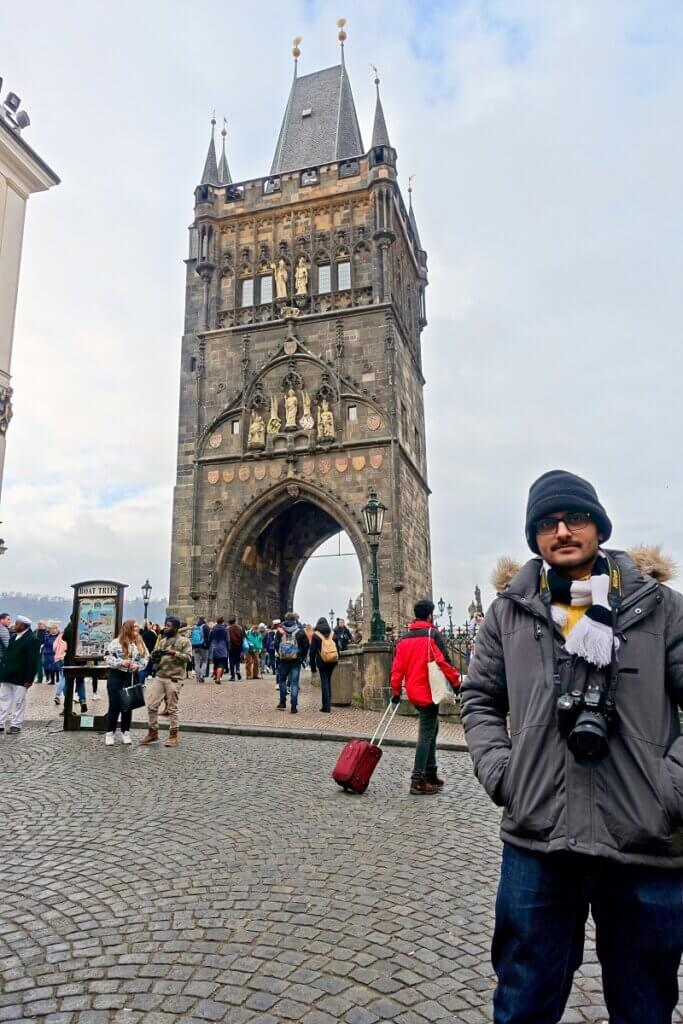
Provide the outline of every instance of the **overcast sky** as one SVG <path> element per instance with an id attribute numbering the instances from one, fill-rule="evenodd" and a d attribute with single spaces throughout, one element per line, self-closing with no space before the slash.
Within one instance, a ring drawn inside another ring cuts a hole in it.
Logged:
<path id="1" fill-rule="evenodd" d="M 346 55 L 365 143 L 369 145 L 374 97 L 370 62 L 380 67 L 384 108 L 404 190 L 415 173 L 414 202 L 423 244 L 429 253 L 428 326 L 423 335 L 435 587 L 463 618 L 476 582 L 490 599 L 489 573 L 501 552 L 524 558 L 524 505 L 530 480 L 548 468 L 567 467 L 593 480 L 615 524 L 614 547 L 654 541 L 683 561 L 683 483 L 679 466 L 683 364 L 681 351 L 683 4 L 653 0 L 424 0 L 420 2 L 230 2 L 37 0 L 14 8 L 4 28 L 0 75 L 21 97 L 33 121 L 24 136 L 63 179 L 59 187 L 29 202 L 12 369 L 16 394 L 0 516 L 9 550 L 0 562 L 0 588 L 63 594 L 74 580 L 100 574 L 122 579 L 136 589 L 148 575 L 158 595 L 168 593 L 171 499 L 175 465 L 179 347 L 182 330 L 187 229 L 206 152 L 211 108 L 229 120 L 229 161 L 235 181 L 268 173 L 291 79 L 291 37 L 302 34 L 301 74 L 338 62 L 335 19 L 349 18 Z M 358 585 L 353 559 L 323 560 L 306 571 L 298 599 L 306 617 L 344 605 Z"/>

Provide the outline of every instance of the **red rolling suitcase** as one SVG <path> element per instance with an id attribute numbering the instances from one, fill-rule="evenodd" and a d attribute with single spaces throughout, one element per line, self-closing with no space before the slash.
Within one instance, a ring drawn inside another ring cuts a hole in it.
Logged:
<path id="1" fill-rule="evenodd" d="M 363 739 L 351 741 L 345 745 L 332 772 L 332 777 L 344 790 L 362 794 L 366 789 L 383 752 L 381 745 L 400 705 L 389 703 L 370 741 Z"/>

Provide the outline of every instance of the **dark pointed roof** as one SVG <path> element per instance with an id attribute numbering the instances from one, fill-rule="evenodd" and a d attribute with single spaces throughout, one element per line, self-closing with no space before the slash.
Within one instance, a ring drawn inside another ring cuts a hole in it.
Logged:
<path id="1" fill-rule="evenodd" d="M 218 169 L 218 176 L 220 184 L 231 184 L 232 180 L 226 155 L 226 137 L 227 133 L 225 125 L 221 132 L 222 138 L 222 154 L 220 163 Z"/>
<path id="2" fill-rule="evenodd" d="M 359 156 L 364 152 L 354 101 L 348 76 L 344 65 L 340 64 L 305 76 L 294 78 L 271 169 L 271 175 Z"/>
<path id="3" fill-rule="evenodd" d="M 408 216 L 410 225 L 415 237 L 415 241 L 419 249 L 422 249 L 420 238 L 417 226 L 416 218 L 414 213 L 412 201 L 412 188 L 409 188 L 409 212 Z"/>
<path id="4" fill-rule="evenodd" d="M 375 78 L 375 84 L 377 88 L 376 104 L 371 147 L 372 148 L 383 146 L 389 147 L 391 146 L 380 96 L 379 89 L 379 78 Z"/>
<path id="5" fill-rule="evenodd" d="M 211 137 L 208 150 L 203 172 L 200 184 L 211 184 L 216 185 L 220 184 L 217 165 L 216 152 L 214 139 L 215 117 L 212 121 Z"/>

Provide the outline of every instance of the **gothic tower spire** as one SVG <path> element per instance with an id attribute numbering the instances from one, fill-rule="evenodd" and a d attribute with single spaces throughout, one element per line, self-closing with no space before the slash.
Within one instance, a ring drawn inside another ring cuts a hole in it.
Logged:
<path id="1" fill-rule="evenodd" d="M 206 184 L 217 185 L 221 183 L 219 177 L 218 172 L 215 143 L 214 137 L 216 121 L 214 112 L 211 121 L 211 136 L 208 151 L 200 184 Z"/>
<path id="2" fill-rule="evenodd" d="M 376 66 L 375 69 L 375 78 L 374 82 L 376 87 L 376 103 L 371 148 L 387 146 L 385 147 L 391 147 L 379 90 L 380 81 Z"/>
<path id="3" fill-rule="evenodd" d="M 232 180 L 226 155 L 226 150 L 227 122 L 225 118 L 223 120 L 223 127 L 221 132 L 222 140 L 222 154 L 220 164 L 218 168 L 218 178 L 220 184 L 231 184 Z"/>

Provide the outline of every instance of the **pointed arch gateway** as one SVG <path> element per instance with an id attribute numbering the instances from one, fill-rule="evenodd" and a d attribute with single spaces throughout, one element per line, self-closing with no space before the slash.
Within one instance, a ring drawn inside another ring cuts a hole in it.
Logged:
<path id="1" fill-rule="evenodd" d="M 216 587 L 216 614 L 238 614 L 243 621 L 269 621 L 292 609 L 297 582 L 306 563 L 320 545 L 343 530 L 348 534 L 357 556 L 363 580 L 363 592 L 367 601 L 369 550 L 362 525 L 353 511 L 316 484 L 290 479 L 269 490 L 248 505 L 227 533 L 219 551 L 215 569 Z"/>

